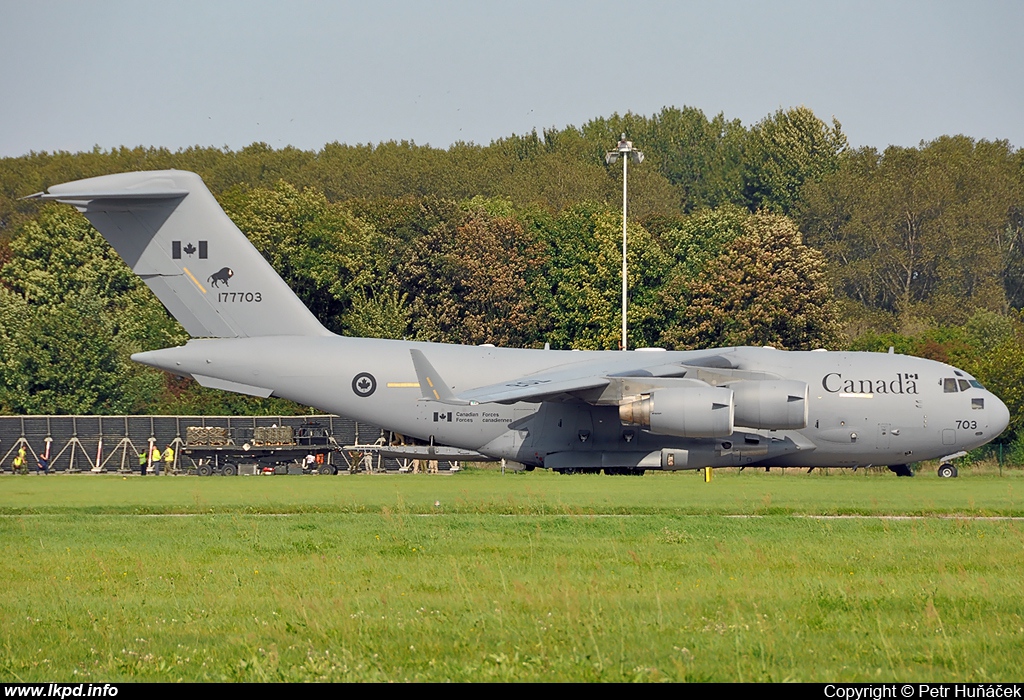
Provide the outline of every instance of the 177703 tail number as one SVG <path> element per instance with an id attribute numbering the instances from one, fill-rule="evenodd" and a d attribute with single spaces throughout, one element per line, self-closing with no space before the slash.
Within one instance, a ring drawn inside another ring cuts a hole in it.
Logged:
<path id="1" fill-rule="evenodd" d="M 218 302 L 254 303 L 258 303 L 262 301 L 262 296 L 261 292 L 218 292 Z"/>

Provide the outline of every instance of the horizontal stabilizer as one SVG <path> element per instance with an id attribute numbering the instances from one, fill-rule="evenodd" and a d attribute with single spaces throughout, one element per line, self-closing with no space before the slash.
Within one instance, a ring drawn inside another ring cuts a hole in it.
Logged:
<path id="1" fill-rule="evenodd" d="M 270 397 L 274 393 L 272 389 L 248 385 L 240 383 L 197 374 L 190 375 L 202 386 L 209 388 L 217 389 L 264 398 Z"/>
<path id="2" fill-rule="evenodd" d="M 42 192 L 28 196 L 22 199 L 36 199 L 54 201 L 71 204 L 80 202 L 84 204 L 96 200 L 133 200 L 137 201 L 171 199 L 182 198 L 189 194 L 188 190 L 171 188 L 163 189 L 147 189 L 94 192 L 87 192 L 73 191 L 63 195 L 54 188 L 50 188 L 54 191 L 48 193 Z"/>

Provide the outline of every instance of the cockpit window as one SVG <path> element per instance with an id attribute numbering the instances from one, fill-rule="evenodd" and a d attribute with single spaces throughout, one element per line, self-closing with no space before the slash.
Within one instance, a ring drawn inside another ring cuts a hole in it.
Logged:
<path id="1" fill-rule="evenodd" d="M 943 381 L 943 387 L 944 393 L 956 393 L 958 390 L 957 384 L 957 380 L 953 378 L 944 378 Z"/>
<path id="2" fill-rule="evenodd" d="M 959 377 L 963 377 L 964 375 L 958 370 L 954 370 L 954 374 Z"/>
<path id="3" fill-rule="evenodd" d="M 969 380 L 972 387 L 980 389 L 984 389 L 983 385 L 979 382 L 977 380 L 971 379 L 973 380 Z"/>
<path id="4" fill-rule="evenodd" d="M 970 384 L 968 380 L 963 379 L 959 379 L 958 382 L 960 391 L 966 391 L 970 388 Z"/>

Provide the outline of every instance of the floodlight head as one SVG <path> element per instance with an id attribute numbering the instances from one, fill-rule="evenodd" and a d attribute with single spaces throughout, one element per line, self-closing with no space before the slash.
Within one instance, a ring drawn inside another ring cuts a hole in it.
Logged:
<path id="1" fill-rule="evenodd" d="M 622 138 L 618 144 L 616 150 L 606 152 L 605 159 L 606 164 L 616 163 L 620 156 L 627 158 L 635 163 L 639 163 L 643 162 L 644 156 L 642 152 L 633 148 L 633 143 L 625 138 L 626 134 L 622 133 Z"/>

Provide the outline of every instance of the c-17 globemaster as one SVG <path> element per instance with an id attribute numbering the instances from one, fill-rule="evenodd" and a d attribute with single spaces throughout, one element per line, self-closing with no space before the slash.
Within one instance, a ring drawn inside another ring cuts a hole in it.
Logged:
<path id="1" fill-rule="evenodd" d="M 969 374 L 947 364 L 898 354 L 778 350 L 768 347 L 729 347 L 705 350 L 567 351 L 470 346 L 336 336 L 321 325 L 223 211 L 197 174 L 169 170 L 108 175 L 58 185 L 31 197 L 68 203 L 83 213 L 193 338 L 183 346 L 134 354 L 135 361 L 193 379 L 203 386 L 262 397 L 281 397 L 417 438 L 426 445 L 384 447 L 381 454 L 429 459 L 506 460 L 567 472 L 604 470 L 612 474 L 641 474 L 648 469 L 675 470 L 733 466 L 848 467 L 887 465 L 898 474 L 910 474 L 908 463 L 940 458 L 939 475 L 956 476 L 950 458 L 996 438 L 1009 423 L 1008 408 Z"/>

